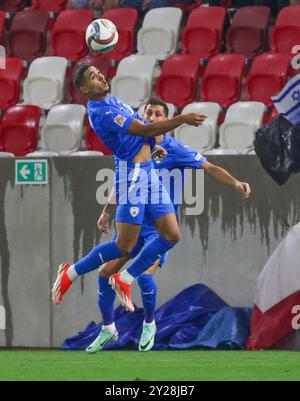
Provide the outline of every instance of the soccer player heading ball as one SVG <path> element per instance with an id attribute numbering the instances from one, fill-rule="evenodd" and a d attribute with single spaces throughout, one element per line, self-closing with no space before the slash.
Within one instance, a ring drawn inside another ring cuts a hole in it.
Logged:
<path id="1" fill-rule="evenodd" d="M 148 124 L 135 113 L 130 106 L 123 103 L 117 98 L 109 94 L 109 86 L 105 78 L 95 66 L 83 65 L 76 71 L 74 78 L 74 83 L 88 98 L 88 114 L 92 127 L 114 154 L 116 163 L 115 180 L 115 193 L 117 204 L 115 219 L 116 223 L 117 234 L 114 240 L 97 246 L 85 257 L 73 265 L 67 263 L 60 265 L 57 279 L 52 289 L 53 301 L 57 304 L 61 303 L 64 295 L 71 285 L 79 276 L 96 269 L 107 262 L 116 259 L 132 257 L 132 252 L 139 239 L 141 228 L 146 216 L 148 224 L 153 224 L 157 230 L 157 234 L 145 244 L 142 250 L 129 268 L 110 277 L 110 283 L 124 306 L 129 311 L 133 311 L 134 307 L 131 298 L 131 282 L 156 263 L 180 240 L 180 233 L 174 207 L 168 193 L 155 172 L 153 163 L 151 159 L 151 153 L 156 152 L 156 157 L 161 159 L 168 154 L 162 147 L 157 148 L 155 137 L 159 137 L 185 123 L 194 126 L 199 126 L 205 120 L 206 116 L 196 113 L 183 114 L 168 120 L 166 118 L 159 121 L 150 120 Z M 246 183 L 242 183 L 232 177 L 223 169 L 211 167 L 214 176 L 221 181 L 233 185 L 246 199 L 250 194 L 250 186 Z M 140 193 L 138 200 L 132 195 L 138 186 Z M 211 164 L 202 158 L 201 162 L 207 163 L 208 171 Z M 151 203 L 151 199 L 159 199 L 159 202 Z"/>

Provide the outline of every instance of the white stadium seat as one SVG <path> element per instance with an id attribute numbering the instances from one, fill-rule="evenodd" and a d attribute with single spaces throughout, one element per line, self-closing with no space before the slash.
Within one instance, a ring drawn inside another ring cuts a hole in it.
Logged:
<path id="1" fill-rule="evenodd" d="M 74 152 L 69 155 L 74 156 L 85 157 L 94 156 L 103 156 L 103 153 L 98 151 L 76 151 L 78 152 Z"/>
<path id="2" fill-rule="evenodd" d="M 141 54 L 153 55 L 160 60 L 165 60 L 167 57 L 176 52 L 177 48 L 180 25 L 182 16 L 182 12 L 179 8 L 167 7 L 162 7 L 160 8 L 152 9 L 147 12 L 144 19 L 142 27 L 138 32 L 137 43 L 138 53 Z"/>
<path id="3" fill-rule="evenodd" d="M 236 149 L 238 152 L 253 145 L 253 141 L 255 138 L 255 133 L 262 123 L 264 113 L 266 108 L 264 104 L 259 102 L 238 102 L 230 106 L 226 114 L 224 123 L 220 126 L 220 144 L 221 148 Z"/>
<path id="4" fill-rule="evenodd" d="M 201 152 L 202 151 L 213 148 L 216 143 L 217 131 L 217 127 L 218 119 L 221 108 L 219 104 L 210 102 L 195 102 L 189 104 L 183 108 L 182 113 L 198 112 L 207 116 L 207 118 L 201 126 L 197 127 L 192 126 L 185 124 L 175 129 L 175 138 L 183 142 L 187 145 Z"/>
<path id="5" fill-rule="evenodd" d="M 173 118 L 176 111 L 176 107 L 172 104 L 170 103 L 166 103 L 168 108 L 168 118 Z M 141 118 L 144 113 L 145 105 L 146 103 L 139 107 L 138 112 L 139 116 L 141 116 Z"/>
<path id="6" fill-rule="evenodd" d="M 69 155 L 73 152 L 79 149 L 83 135 L 84 119 L 86 110 L 84 106 L 72 104 L 67 105 L 58 105 L 51 108 L 47 117 L 45 124 L 42 129 L 41 136 L 41 144 L 42 148 L 40 151 L 34 152 L 34 156 L 39 156 L 46 155 L 46 152 L 52 152 L 48 156 L 55 156 L 57 152 L 60 155 Z"/>
<path id="7" fill-rule="evenodd" d="M 14 157 L 14 154 L 9 152 L 0 152 L 0 157 L 6 158 L 10 158 Z"/>
<path id="8" fill-rule="evenodd" d="M 156 60 L 153 56 L 132 55 L 121 60 L 118 66 L 116 75 L 112 80 L 111 87 L 111 91 L 113 95 L 118 97 L 124 102 L 135 108 L 137 108 L 147 101 L 151 94 L 153 82 L 154 72 Z"/>
<path id="9" fill-rule="evenodd" d="M 36 151 L 26 154 L 26 157 L 54 157 L 59 156 L 59 153 L 50 151 L 36 150 L 38 151 Z"/>
<path id="10" fill-rule="evenodd" d="M 228 149 L 214 148 L 216 149 L 211 149 L 204 152 L 204 155 L 236 155 L 240 154 L 234 149 Z"/>
<path id="11" fill-rule="evenodd" d="M 28 75 L 24 82 L 24 104 L 32 104 L 37 105 L 44 109 L 49 109 L 54 105 L 61 103 L 64 99 L 64 93 L 67 64 L 67 59 L 60 57 L 43 57 L 39 58 L 36 58 L 31 64 L 29 68 Z"/>

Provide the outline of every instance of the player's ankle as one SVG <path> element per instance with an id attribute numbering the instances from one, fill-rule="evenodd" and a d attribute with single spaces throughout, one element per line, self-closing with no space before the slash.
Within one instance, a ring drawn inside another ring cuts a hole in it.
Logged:
<path id="1" fill-rule="evenodd" d="M 135 278 L 129 273 L 127 272 L 129 271 L 125 270 L 120 273 L 120 279 L 125 283 L 131 285 Z"/>
<path id="2" fill-rule="evenodd" d="M 110 323 L 112 324 L 107 325 L 103 325 L 103 328 L 113 334 L 115 333 L 116 329 L 115 322 Z"/>
<path id="3" fill-rule="evenodd" d="M 68 277 L 72 282 L 76 281 L 79 275 L 78 274 L 76 271 L 75 266 L 73 265 L 71 265 L 67 270 L 66 272 Z"/>

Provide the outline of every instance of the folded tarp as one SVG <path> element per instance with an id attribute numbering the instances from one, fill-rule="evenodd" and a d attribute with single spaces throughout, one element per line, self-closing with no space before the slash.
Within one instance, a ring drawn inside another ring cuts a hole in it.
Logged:
<path id="1" fill-rule="evenodd" d="M 211 290 L 203 284 L 196 284 L 185 289 L 170 300 L 157 309 L 155 313 L 155 319 L 157 327 L 157 332 L 153 349 L 158 350 L 171 350 L 177 342 L 177 338 L 181 339 L 181 333 L 184 333 L 185 342 L 190 343 L 194 341 L 204 327 L 210 320 L 213 316 L 227 305 L 224 301 Z M 105 349 L 137 349 L 142 330 L 143 314 L 143 309 L 136 309 L 134 313 L 129 313 L 125 311 L 123 307 L 118 307 L 115 311 L 115 321 L 119 334 L 119 339 L 117 342 L 105 345 Z M 66 339 L 61 347 L 66 350 L 83 350 L 96 338 L 100 331 L 102 324 L 97 325 L 95 322 L 91 322 L 84 331 L 80 332 L 75 336 Z"/>

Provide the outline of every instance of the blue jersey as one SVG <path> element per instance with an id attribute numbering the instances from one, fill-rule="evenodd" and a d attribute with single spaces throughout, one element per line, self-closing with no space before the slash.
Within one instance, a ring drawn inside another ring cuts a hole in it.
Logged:
<path id="1" fill-rule="evenodd" d="M 168 182 L 170 176 L 170 172 L 179 173 L 174 175 L 169 186 L 165 185 L 169 193 L 170 197 L 176 211 L 180 201 L 182 189 L 183 190 L 185 169 L 190 168 L 199 169 L 207 159 L 198 152 L 190 148 L 174 138 L 167 134 L 166 134 L 163 141 L 160 144 L 168 153 L 166 157 L 160 162 L 153 161 L 155 167 L 163 183 Z"/>
<path id="2" fill-rule="evenodd" d="M 109 94 L 104 100 L 89 100 L 87 106 L 89 120 L 92 127 L 96 133 L 110 149 L 112 152 L 118 159 L 126 161 L 132 161 L 139 152 L 145 143 L 150 143 L 153 147 L 154 143 L 154 139 L 130 135 L 127 133 L 130 125 L 133 119 L 137 119 L 147 124 L 130 106 L 122 102 L 117 98 Z"/>

